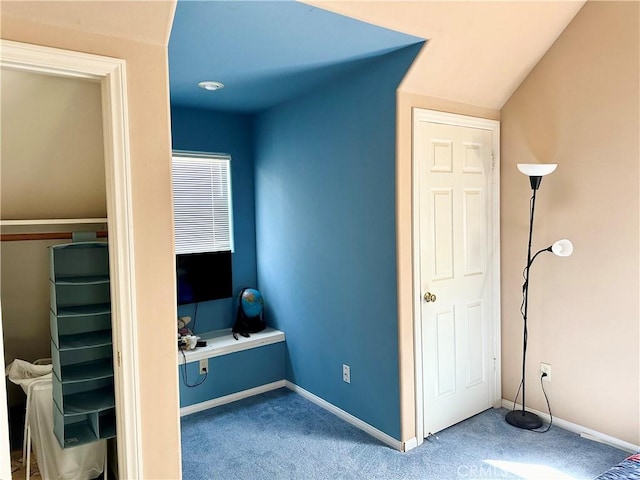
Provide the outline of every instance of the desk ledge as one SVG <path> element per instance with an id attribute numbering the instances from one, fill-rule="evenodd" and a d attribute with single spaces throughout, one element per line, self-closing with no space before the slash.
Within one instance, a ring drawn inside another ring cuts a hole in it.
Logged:
<path id="1" fill-rule="evenodd" d="M 232 335 L 231 328 L 212 331 L 203 333 L 198 335 L 203 340 L 207 341 L 206 347 L 199 347 L 193 350 L 184 350 L 184 358 L 180 351 L 177 352 L 177 364 L 194 362 L 203 359 L 215 357 L 285 341 L 285 337 L 284 332 L 268 327 L 260 332 L 250 334 L 249 338 L 238 335 L 238 340 L 235 340 Z"/>

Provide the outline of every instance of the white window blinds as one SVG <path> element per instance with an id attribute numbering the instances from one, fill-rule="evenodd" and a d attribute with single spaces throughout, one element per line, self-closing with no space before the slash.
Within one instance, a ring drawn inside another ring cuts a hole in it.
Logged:
<path id="1" fill-rule="evenodd" d="M 228 251 L 233 251 L 232 205 L 231 200 L 230 155 L 174 153 L 172 164 L 174 206 L 174 221 L 176 254 Z"/>

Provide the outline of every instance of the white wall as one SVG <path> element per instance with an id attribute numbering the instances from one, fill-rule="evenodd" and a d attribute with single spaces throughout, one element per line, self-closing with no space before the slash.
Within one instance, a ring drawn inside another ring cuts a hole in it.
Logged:
<path id="1" fill-rule="evenodd" d="M 35 74 L 5 69 L 1 73 L 0 91 L 2 128 L 0 152 L 2 160 L 1 193 L 1 219 L 104 217 L 106 208 L 100 84 L 90 81 Z"/>
<path id="2" fill-rule="evenodd" d="M 56 77 L 3 69 L 1 73 L 0 91 L 1 131 L 0 136 L 1 174 L 0 178 L 1 192 L 0 212 L 2 219 L 25 219 L 106 217 L 106 205 L 100 84 L 91 81 Z M 48 246 L 62 241 L 5 241 L 0 248 L 0 290 L 4 338 L 5 360 L 7 364 L 17 358 L 29 361 L 50 356 Z M 20 403 L 24 396 L 20 388 L 9 384 L 9 405 Z M 42 231 L 42 227 L 2 227 L 2 233 Z M 79 231 L 88 227 L 70 225 L 54 229 L 58 231 Z"/>
<path id="3" fill-rule="evenodd" d="M 553 413 L 560 418 L 635 444 L 640 444 L 639 266 L 640 123 L 639 2 L 588 2 L 502 109 L 502 305 L 503 397 L 512 401 L 521 378 L 522 322 L 520 315 L 522 272 L 526 258 L 530 188 L 528 179 L 517 171 L 516 162 L 558 163 L 557 171 L 543 179 L 537 198 L 534 249 L 544 248 L 563 236 L 572 240 L 576 249 L 571 257 L 540 256 L 531 269 L 527 387 L 527 404 L 536 410 L 547 411 L 537 374 L 540 361 L 552 364 L 552 380 L 547 387 Z"/>

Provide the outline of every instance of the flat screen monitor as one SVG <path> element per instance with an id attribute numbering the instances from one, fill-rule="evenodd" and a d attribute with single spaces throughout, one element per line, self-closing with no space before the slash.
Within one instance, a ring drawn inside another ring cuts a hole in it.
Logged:
<path id="1" fill-rule="evenodd" d="M 207 252 L 203 253 L 185 254 L 177 255 L 176 261 L 177 275 L 177 291 L 178 305 L 207 301 L 232 297 L 232 271 L 231 252 Z"/>

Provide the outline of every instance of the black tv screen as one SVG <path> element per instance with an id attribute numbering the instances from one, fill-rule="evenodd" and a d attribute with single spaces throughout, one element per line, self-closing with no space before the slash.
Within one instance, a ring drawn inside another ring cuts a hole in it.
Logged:
<path id="1" fill-rule="evenodd" d="M 232 271 L 231 252 L 208 252 L 206 253 L 185 254 L 177 255 L 176 259 L 177 277 L 177 291 L 178 305 L 228 298 L 232 296 Z"/>

